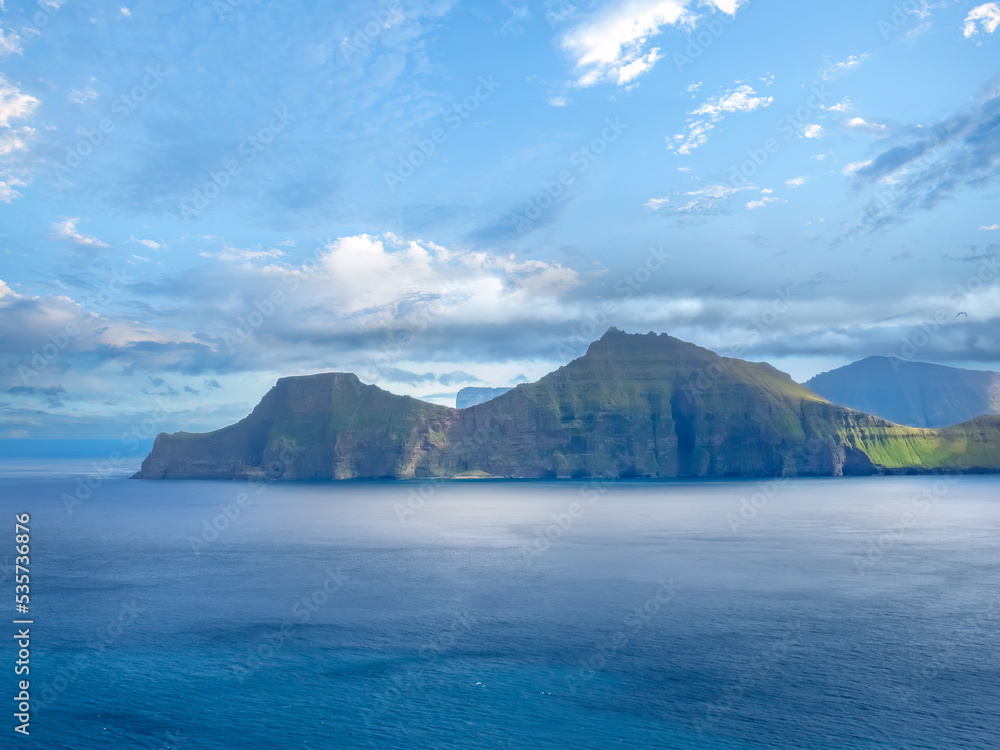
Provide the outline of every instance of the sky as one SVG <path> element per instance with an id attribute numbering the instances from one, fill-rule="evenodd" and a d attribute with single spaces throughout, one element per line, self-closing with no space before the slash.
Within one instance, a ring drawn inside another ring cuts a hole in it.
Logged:
<path id="1" fill-rule="evenodd" d="M 799 381 L 870 355 L 1000 371 L 1000 3 L 846 0 L 836 3 L 766 3 L 759 0 L 412 0 L 331 3 L 198 0 L 186 4 L 0 0 L 0 438 L 152 436 L 160 431 L 216 429 L 245 416 L 279 376 L 343 370 L 394 392 L 452 405 L 458 388 L 531 382 L 575 357 L 612 325 L 630 332 L 664 332 L 729 356 L 770 362 Z"/>

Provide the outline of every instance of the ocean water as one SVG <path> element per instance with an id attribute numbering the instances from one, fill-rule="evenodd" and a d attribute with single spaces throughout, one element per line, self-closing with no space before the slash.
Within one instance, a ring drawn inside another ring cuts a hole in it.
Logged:
<path id="1" fill-rule="evenodd" d="M 1000 478 L 893 477 L 763 482 L 350 482 L 331 484 L 130 481 L 131 463 L 104 473 L 64 457 L 0 460 L 0 597 L 8 617 L 0 653 L 0 693 L 7 712 L 0 747 L 89 748 L 718 748 L 897 749 L 1000 748 Z M 31 696 L 34 710 L 28 739 L 13 733 L 13 516 L 31 513 Z"/>

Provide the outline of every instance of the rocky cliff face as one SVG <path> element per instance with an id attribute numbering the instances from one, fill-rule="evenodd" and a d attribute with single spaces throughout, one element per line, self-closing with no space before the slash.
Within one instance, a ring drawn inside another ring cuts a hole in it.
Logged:
<path id="1" fill-rule="evenodd" d="M 331 373 L 280 379 L 247 418 L 231 426 L 206 434 L 177 433 L 159 435 L 137 478 L 215 478 L 267 476 L 295 479 L 344 479 L 360 477 L 394 477 L 411 465 L 423 450 L 433 447 L 433 437 L 455 410 L 388 393 L 375 386 L 363 384 L 351 373 Z"/>
<path id="2" fill-rule="evenodd" d="M 613 328 L 582 357 L 531 384 L 523 384 L 487 402 L 459 410 L 394 395 L 360 381 L 352 374 L 337 373 L 281 379 L 247 418 L 236 424 L 208 434 L 160 434 L 136 478 L 248 477 L 261 476 L 290 479 L 341 479 L 361 477 L 484 476 L 536 478 L 823 475 L 1000 467 L 1000 419 L 941 432 L 907 428 L 830 403 L 768 365 L 727 358 L 665 335 L 628 335 Z"/>

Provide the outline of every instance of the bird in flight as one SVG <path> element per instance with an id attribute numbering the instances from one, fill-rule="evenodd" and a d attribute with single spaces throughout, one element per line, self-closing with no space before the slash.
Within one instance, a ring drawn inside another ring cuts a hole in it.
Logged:
<path id="1" fill-rule="evenodd" d="M 958 312 L 955 317 L 964 316 L 968 317 L 967 313 L 965 312 Z"/>

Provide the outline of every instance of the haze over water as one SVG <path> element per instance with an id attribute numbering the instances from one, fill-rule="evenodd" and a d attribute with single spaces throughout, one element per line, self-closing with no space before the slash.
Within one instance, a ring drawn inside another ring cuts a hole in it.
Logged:
<path id="1" fill-rule="evenodd" d="M 996 477 L 905 477 L 757 482 L 359 482 L 258 485 L 233 482 L 141 482 L 109 477 L 69 515 L 60 496 L 74 491 L 77 467 L 52 458 L 48 472 L 14 475 L 4 461 L 0 510 L 33 514 L 33 686 L 36 709 L 26 747 L 373 748 L 981 748 L 999 747 L 1000 709 L 1000 507 Z"/>

